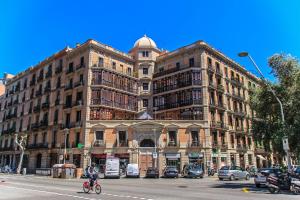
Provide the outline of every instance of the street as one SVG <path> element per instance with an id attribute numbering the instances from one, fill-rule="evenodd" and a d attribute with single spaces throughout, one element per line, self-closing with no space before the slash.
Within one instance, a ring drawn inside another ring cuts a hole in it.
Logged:
<path id="1" fill-rule="evenodd" d="M 228 199 L 232 200 L 251 199 L 270 199 L 274 200 L 291 199 L 299 199 L 299 196 L 285 193 L 276 195 L 270 194 L 265 188 L 257 189 L 254 187 L 253 180 L 247 181 L 220 181 L 215 177 L 206 177 L 203 179 L 186 179 L 182 178 L 176 179 L 129 179 L 125 178 L 119 179 L 99 179 L 102 187 L 102 192 L 99 196 L 93 192 L 87 194 L 83 193 L 82 188 L 83 179 L 70 180 L 56 179 L 46 177 L 6 175 L 0 174 L 0 199 L 11 200 L 23 199 L 38 200 L 42 199 L 47 200 L 77 199 L 92 200 L 118 200 L 122 199 L 131 200 L 141 200 L 196 199 L 212 199 L 210 200 L 220 199 L 224 200 Z"/>

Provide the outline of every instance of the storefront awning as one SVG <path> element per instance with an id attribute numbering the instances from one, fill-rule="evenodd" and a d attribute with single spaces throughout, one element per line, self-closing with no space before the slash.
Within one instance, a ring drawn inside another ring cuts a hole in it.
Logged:
<path id="1" fill-rule="evenodd" d="M 188 155 L 189 158 L 196 158 L 194 159 L 203 158 L 204 157 L 203 153 L 199 153 L 194 152 L 190 153 Z"/>
<path id="2" fill-rule="evenodd" d="M 178 153 L 167 153 L 165 154 L 166 158 L 171 159 L 179 159 L 180 158 L 180 154 Z"/>
<path id="3" fill-rule="evenodd" d="M 257 155 L 258 158 L 262 160 L 268 160 L 265 158 L 261 155 Z"/>

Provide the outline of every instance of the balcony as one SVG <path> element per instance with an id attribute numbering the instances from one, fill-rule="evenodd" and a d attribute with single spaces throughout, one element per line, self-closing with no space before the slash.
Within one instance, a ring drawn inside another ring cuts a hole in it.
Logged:
<path id="1" fill-rule="evenodd" d="M 117 144 L 117 140 L 116 142 L 116 146 L 119 147 L 128 147 L 128 140 L 120 140 Z"/>
<path id="2" fill-rule="evenodd" d="M 105 141 L 103 140 L 96 140 L 93 145 L 93 147 L 105 147 L 106 145 Z"/>
<path id="3" fill-rule="evenodd" d="M 32 124 L 31 125 L 31 129 L 33 130 L 37 130 L 39 127 L 39 123 L 37 122 Z"/>
<path id="4" fill-rule="evenodd" d="M 45 119 L 41 121 L 39 125 L 39 127 L 43 129 L 47 127 L 48 125 L 48 119 Z"/>
<path id="5" fill-rule="evenodd" d="M 228 127 L 225 123 L 221 121 L 216 121 L 218 122 L 214 121 L 211 121 L 211 128 L 220 129 L 228 129 Z"/>
<path id="6" fill-rule="evenodd" d="M 76 66 L 76 70 L 78 70 L 84 68 L 85 68 L 85 63 L 80 63 L 80 64 Z"/>
<path id="7" fill-rule="evenodd" d="M 46 73 L 45 78 L 49 78 L 52 77 L 52 70 L 50 70 Z"/>
<path id="8" fill-rule="evenodd" d="M 218 141 L 212 141 L 211 145 L 213 149 L 217 149 L 221 146 L 218 144 Z"/>
<path id="9" fill-rule="evenodd" d="M 162 76 L 167 75 L 171 73 L 178 72 L 188 68 L 193 68 L 200 67 L 200 63 L 194 63 L 194 65 L 193 66 L 187 65 L 183 65 L 179 67 L 174 67 L 167 70 L 161 71 L 162 72 L 157 72 L 153 74 L 153 78 L 156 78 Z"/>
<path id="10" fill-rule="evenodd" d="M 173 140 L 171 142 L 170 140 L 167 144 L 168 147 L 173 147 L 177 148 L 181 145 L 178 144 L 180 143 Z"/>
<path id="11" fill-rule="evenodd" d="M 228 143 L 227 145 L 224 141 L 220 146 L 221 151 L 227 151 L 228 147 Z"/>
<path id="12" fill-rule="evenodd" d="M 13 101 L 13 105 L 14 105 L 18 104 L 18 99 L 17 99 Z"/>
<path id="13" fill-rule="evenodd" d="M 40 111 L 41 110 L 41 106 L 39 104 L 35 106 L 34 105 L 33 112 L 35 113 Z"/>
<path id="14" fill-rule="evenodd" d="M 42 104 L 42 109 L 44 110 L 48 109 L 50 105 L 49 102 L 45 102 L 43 103 Z"/>
<path id="15" fill-rule="evenodd" d="M 51 86 L 46 86 L 44 90 L 44 94 L 45 93 L 51 92 Z"/>
<path id="16" fill-rule="evenodd" d="M 31 144 L 27 145 L 27 149 L 41 149 L 48 148 L 48 143 L 37 143 L 35 144 Z"/>
<path id="17" fill-rule="evenodd" d="M 244 101 L 244 97 L 243 97 L 239 94 L 234 93 L 232 94 L 232 98 L 233 98 L 240 101 Z"/>
<path id="18" fill-rule="evenodd" d="M 74 106 L 82 106 L 83 104 L 83 100 L 78 100 L 74 102 L 73 105 Z"/>
<path id="19" fill-rule="evenodd" d="M 67 108 L 72 108 L 72 103 L 70 102 L 66 102 L 66 104 L 64 106 L 65 110 Z"/>
<path id="20" fill-rule="evenodd" d="M 44 78 L 43 74 L 42 74 L 37 78 L 37 82 L 39 82 L 43 80 Z"/>
<path id="21" fill-rule="evenodd" d="M 223 76 L 223 71 L 222 70 L 217 68 L 216 71 L 216 75 Z"/>
<path id="22" fill-rule="evenodd" d="M 239 152 L 246 153 L 248 149 L 249 148 L 245 145 L 239 144 L 238 143 L 236 148 L 237 152 Z"/>
<path id="23" fill-rule="evenodd" d="M 37 91 L 36 92 L 36 97 L 43 95 L 42 94 L 42 90 L 41 89 Z"/>
<path id="24" fill-rule="evenodd" d="M 189 148 L 202 148 L 202 144 L 201 146 L 200 141 L 196 140 L 193 140 L 189 142 L 188 145 Z"/>
<path id="25" fill-rule="evenodd" d="M 58 74 L 62 72 L 62 68 L 64 67 L 61 66 L 59 66 L 55 68 L 55 74 Z"/>
<path id="26" fill-rule="evenodd" d="M 225 107 L 224 104 L 219 102 L 217 106 L 217 109 L 224 111 L 227 109 Z"/>
<path id="27" fill-rule="evenodd" d="M 241 81 L 237 78 L 232 77 L 231 80 L 231 82 L 232 84 L 240 87 L 244 85 L 242 84 L 244 83 L 240 82 Z"/>
<path id="28" fill-rule="evenodd" d="M 69 90 L 73 88 L 73 85 L 71 84 L 69 84 L 65 86 L 65 91 Z"/>
<path id="29" fill-rule="evenodd" d="M 211 65 L 213 64 L 208 64 L 207 67 L 208 71 L 212 72 L 213 74 L 215 71 L 215 70 L 213 66 Z"/>
<path id="30" fill-rule="evenodd" d="M 245 115 L 246 114 L 242 111 L 235 109 L 233 114 L 240 117 L 244 117 Z"/>
<path id="31" fill-rule="evenodd" d="M 60 103 L 60 99 L 56 99 L 55 101 L 55 105 L 59 105 Z"/>
<path id="32" fill-rule="evenodd" d="M 257 154 L 264 154 L 268 151 L 266 151 L 265 148 L 261 147 L 255 147 L 255 151 L 254 149 L 256 155 Z"/>
<path id="33" fill-rule="evenodd" d="M 225 90 L 223 85 L 222 84 L 218 84 L 217 86 L 217 90 L 220 92 L 224 92 Z"/>
<path id="34" fill-rule="evenodd" d="M 36 82 L 35 78 L 34 80 L 33 78 L 30 82 L 30 86 L 34 86 Z"/>
<path id="35" fill-rule="evenodd" d="M 82 80 L 74 83 L 74 88 L 81 86 L 85 85 L 84 84 L 84 81 Z"/>
<path id="36" fill-rule="evenodd" d="M 74 72 L 74 71 L 73 67 L 69 67 L 67 71 L 66 70 L 66 74 L 69 74 Z"/>

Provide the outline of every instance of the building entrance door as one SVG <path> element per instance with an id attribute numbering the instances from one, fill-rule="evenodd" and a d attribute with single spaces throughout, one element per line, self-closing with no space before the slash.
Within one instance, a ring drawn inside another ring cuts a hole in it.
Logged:
<path id="1" fill-rule="evenodd" d="M 141 175 L 144 176 L 145 176 L 147 169 L 147 168 L 152 167 L 153 167 L 153 161 L 152 154 L 140 154 L 139 165 L 141 170 L 140 171 Z"/>

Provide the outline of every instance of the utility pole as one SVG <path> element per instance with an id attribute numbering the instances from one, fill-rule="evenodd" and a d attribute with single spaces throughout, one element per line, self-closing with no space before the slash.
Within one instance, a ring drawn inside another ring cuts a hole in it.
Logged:
<path id="1" fill-rule="evenodd" d="M 286 150 L 287 158 L 287 162 L 288 170 L 290 173 L 291 169 L 291 159 L 288 144 L 288 138 L 286 132 L 285 133 L 286 128 L 284 112 L 282 103 L 280 99 L 278 97 L 275 92 L 270 85 L 266 82 L 266 84 L 269 90 L 273 95 L 279 104 L 280 108 L 282 123 L 282 130 L 284 131 L 284 135 L 282 139 L 284 148 L 285 152 Z M 237 55 L 240 57 L 248 57 L 257 70 L 258 72 L 261 76 L 262 80 L 264 80 L 265 82 L 266 79 L 258 66 L 254 60 L 250 55 L 248 52 L 242 52 Z"/>

